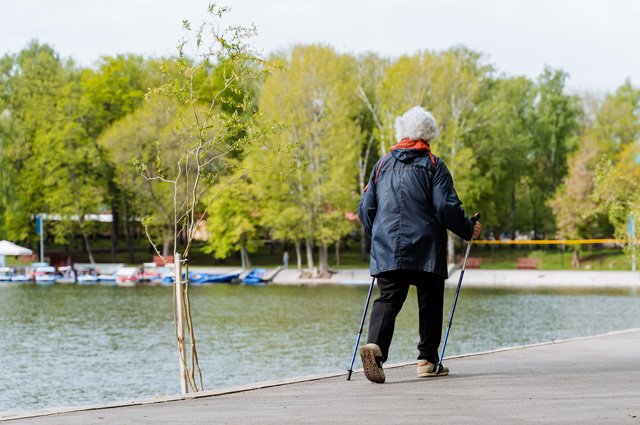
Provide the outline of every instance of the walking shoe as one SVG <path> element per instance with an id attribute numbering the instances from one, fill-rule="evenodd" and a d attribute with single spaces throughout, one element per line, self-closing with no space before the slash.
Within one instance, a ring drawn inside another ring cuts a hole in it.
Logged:
<path id="1" fill-rule="evenodd" d="M 376 344 L 370 343 L 363 346 L 360 350 L 360 354 L 366 378 L 370 381 L 376 383 L 385 383 L 385 375 L 382 366 L 382 353 L 380 347 Z"/>
<path id="2" fill-rule="evenodd" d="M 445 376 L 449 374 L 449 370 L 446 366 L 442 366 L 442 370 L 439 371 L 439 373 L 436 373 L 436 365 L 433 364 L 425 360 L 419 360 L 417 363 L 417 376 L 423 378 L 430 377 Z"/>

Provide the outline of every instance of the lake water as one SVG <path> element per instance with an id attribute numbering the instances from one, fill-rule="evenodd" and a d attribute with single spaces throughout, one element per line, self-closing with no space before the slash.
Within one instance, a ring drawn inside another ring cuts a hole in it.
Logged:
<path id="1" fill-rule="evenodd" d="M 160 287 L 119 288 L 113 287 L 16 285 L 0 287 L 0 411 L 28 410 L 57 406 L 97 404 L 179 393 L 178 362 L 173 323 L 172 289 Z M 368 287 L 256 287 L 215 285 L 192 288 L 192 307 L 205 389 L 214 389 L 267 380 L 348 369 Z M 631 291 L 605 292 L 569 291 L 551 292 L 462 289 L 446 354 L 453 355 L 558 339 L 590 335 L 640 326 L 640 297 Z M 413 360 L 417 353 L 417 306 L 413 287 L 398 320 L 389 363 Z M 446 291 L 445 317 L 450 309 L 453 290 Z"/>

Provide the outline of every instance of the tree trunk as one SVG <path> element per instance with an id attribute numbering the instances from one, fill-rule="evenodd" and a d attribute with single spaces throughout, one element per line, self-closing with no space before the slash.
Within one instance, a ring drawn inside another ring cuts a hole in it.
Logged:
<path id="1" fill-rule="evenodd" d="M 162 256 L 169 256 L 173 251 L 171 248 L 171 243 L 173 239 L 173 235 L 170 233 L 166 233 L 163 240 L 162 252 Z"/>
<path id="2" fill-rule="evenodd" d="M 246 249 L 245 246 L 241 246 L 240 252 L 241 254 L 241 259 L 243 271 L 244 270 L 251 268 L 251 262 Z"/>
<path id="3" fill-rule="evenodd" d="M 82 232 L 83 242 L 84 240 L 85 251 L 87 252 L 89 260 L 91 264 L 95 264 L 95 261 L 91 250 L 88 236 L 84 230 Z"/>
<path id="4" fill-rule="evenodd" d="M 126 200 L 123 204 L 123 213 L 125 221 L 124 226 L 125 235 L 126 241 L 127 246 L 128 258 L 129 263 L 134 263 L 134 259 L 132 237 L 131 221 L 129 220 L 128 211 L 126 207 Z"/>
<path id="5" fill-rule="evenodd" d="M 295 240 L 296 259 L 297 263 L 297 268 L 299 272 L 302 272 L 302 261 L 301 248 L 301 244 L 299 240 Z"/>
<path id="6" fill-rule="evenodd" d="M 516 211 L 516 193 L 515 186 L 511 193 L 510 214 L 511 224 L 510 222 L 511 230 L 511 238 L 515 240 L 515 233 Z"/>
<path id="7" fill-rule="evenodd" d="M 571 267 L 574 268 L 580 268 L 581 260 L 580 262 L 579 250 L 577 249 L 576 248 L 573 252 L 571 260 Z"/>
<path id="8" fill-rule="evenodd" d="M 537 239 L 538 230 L 537 223 L 536 205 L 537 205 L 535 198 L 535 195 L 532 188 L 530 186 L 529 191 L 529 196 L 531 204 L 531 213 L 532 221 L 533 235 L 533 239 Z"/>
<path id="9" fill-rule="evenodd" d="M 328 247 L 326 243 L 322 243 L 319 248 L 319 277 L 324 278 L 328 278 L 332 276 L 329 271 L 328 258 Z"/>
<path id="10" fill-rule="evenodd" d="M 244 248 L 242 247 L 241 246 L 240 252 L 241 266 L 242 270 L 246 270 L 247 269 L 245 260 L 244 251 L 243 252 Z"/>
<path id="11" fill-rule="evenodd" d="M 119 215 L 114 201 L 111 206 L 112 214 L 111 239 L 110 237 L 111 247 L 111 262 L 114 263 L 116 262 L 116 248 L 118 240 L 119 224 Z"/>
<path id="12" fill-rule="evenodd" d="M 313 247 L 312 241 L 310 238 L 306 238 L 305 241 L 306 247 L 307 267 L 309 272 L 313 276 L 314 272 L 314 268 Z"/>
<path id="13" fill-rule="evenodd" d="M 456 260 L 455 259 L 455 243 L 454 236 L 451 232 L 447 232 L 448 237 L 447 242 L 447 252 L 448 264 L 455 264 Z"/>

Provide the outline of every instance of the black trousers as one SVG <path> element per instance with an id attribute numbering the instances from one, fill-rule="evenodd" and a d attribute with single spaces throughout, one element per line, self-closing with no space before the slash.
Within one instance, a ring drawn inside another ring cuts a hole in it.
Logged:
<path id="1" fill-rule="evenodd" d="M 409 286 L 413 284 L 417 287 L 417 293 L 419 312 L 419 329 L 420 341 L 418 345 L 419 354 L 418 359 L 424 359 L 432 363 L 438 363 L 439 359 L 438 349 L 442 335 L 444 278 L 432 273 L 403 270 L 382 273 L 377 276 L 377 284 L 381 295 L 374 301 L 369 326 L 367 343 L 376 343 L 381 349 L 383 356 L 383 362 L 387 360 L 390 346 L 394 331 L 396 318 L 408 294 Z"/>

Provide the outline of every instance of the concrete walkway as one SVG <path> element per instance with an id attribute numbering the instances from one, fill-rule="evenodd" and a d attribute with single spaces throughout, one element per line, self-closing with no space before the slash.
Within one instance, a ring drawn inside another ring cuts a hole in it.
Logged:
<path id="1" fill-rule="evenodd" d="M 604 271 L 564 270 L 500 270 L 478 269 L 467 269 L 462 283 L 466 287 L 489 288 L 537 289 L 580 288 L 605 289 L 635 289 L 640 288 L 640 273 L 629 271 Z M 460 272 L 456 269 L 450 276 L 447 283 L 452 284 L 457 284 Z"/>
<path id="2" fill-rule="evenodd" d="M 499 288 L 528 289 L 543 288 L 547 289 L 560 288 L 625 289 L 640 288 L 640 273 L 628 271 L 591 271 L 579 270 L 575 271 L 559 270 L 501 270 L 479 269 L 466 269 L 463 283 L 464 287 L 489 288 Z M 329 279 L 322 279 L 300 278 L 300 274 L 297 270 L 287 269 L 278 273 L 273 280 L 273 284 L 286 285 L 348 285 L 359 284 L 368 285 L 372 281 L 368 269 L 356 269 L 340 270 Z M 458 281 L 460 270 L 451 271 L 447 284 L 456 285 Z"/>
<path id="3" fill-rule="evenodd" d="M 369 383 L 361 373 L 355 373 L 351 382 L 345 381 L 345 374 L 267 387 L 205 394 L 192 399 L 80 411 L 2 422 L 9 424 L 298 424 L 512 424 L 520 423 L 553 424 L 640 424 L 640 329 L 600 336 L 459 357 L 446 361 L 452 373 L 444 378 L 417 379 L 413 364 L 386 368 L 387 382 L 382 385 Z"/>

